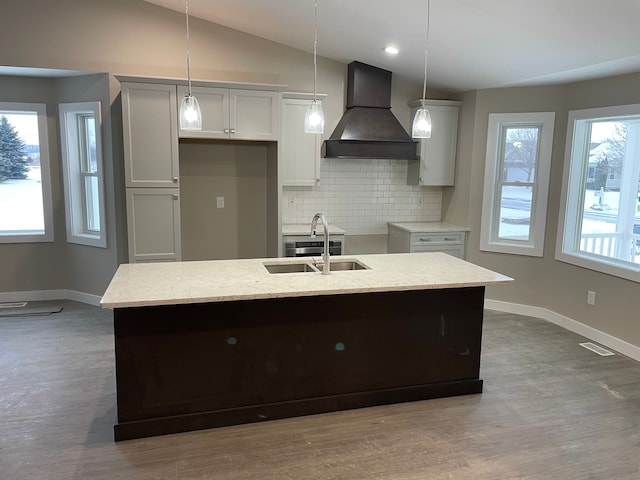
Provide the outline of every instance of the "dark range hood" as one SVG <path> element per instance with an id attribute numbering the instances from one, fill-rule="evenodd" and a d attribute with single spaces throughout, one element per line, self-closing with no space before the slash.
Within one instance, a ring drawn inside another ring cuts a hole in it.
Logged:
<path id="1" fill-rule="evenodd" d="M 413 160 L 417 159 L 417 141 L 413 141 L 391 111 L 391 90 L 392 72 L 355 61 L 348 65 L 347 101 L 345 112 L 328 140 L 323 143 L 321 156 L 332 158 L 351 158 L 402 159 Z"/>

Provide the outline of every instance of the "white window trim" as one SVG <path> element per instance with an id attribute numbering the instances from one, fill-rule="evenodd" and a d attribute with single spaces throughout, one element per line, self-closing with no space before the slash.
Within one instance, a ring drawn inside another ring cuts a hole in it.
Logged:
<path id="1" fill-rule="evenodd" d="M 530 113 L 513 113 L 489 114 L 482 214 L 481 227 L 480 250 L 501 253 L 542 257 L 543 255 L 550 170 L 555 116 L 555 112 L 534 112 Z M 498 136 L 503 125 L 510 126 L 519 125 L 540 125 L 540 132 L 538 158 L 538 163 L 536 167 L 535 189 L 532 206 L 532 215 L 530 223 L 530 241 L 526 243 L 492 238 L 493 223 L 500 220 L 494 218 L 495 202 L 499 200 L 497 188 L 498 178 L 497 168 L 499 163 L 498 155 L 500 150 L 498 142 Z"/>
<path id="2" fill-rule="evenodd" d="M 53 216 L 51 182 L 49 148 L 49 140 L 47 126 L 47 120 L 46 105 L 39 103 L 30 103 L 0 102 L 0 111 L 17 111 L 36 112 L 38 125 L 40 156 L 41 182 L 44 223 L 44 233 L 5 234 L 0 234 L 0 244 L 11 243 L 23 243 L 54 242 Z"/>
<path id="3" fill-rule="evenodd" d="M 640 282 L 640 266 L 633 266 L 602 257 L 595 259 L 586 253 L 574 252 L 566 252 L 564 246 L 565 232 L 577 229 L 577 217 L 573 215 L 567 215 L 570 206 L 575 210 L 576 199 L 574 194 L 570 199 L 570 183 L 574 177 L 583 175 L 581 169 L 572 169 L 572 150 L 577 128 L 577 122 L 581 120 L 596 120 L 602 118 L 607 118 L 640 115 L 640 104 L 616 106 L 570 111 L 568 117 L 562 190 L 560 202 L 559 221 L 556 243 L 556 249 L 555 256 L 556 260 L 577 266 L 637 282 Z M 584 156 L 584 150 L 577 153 L 582 159 Z"/>
<path id="4" fill-rule="evenodd" d="M 101 133 L 102 124 L 101 117 L 101 102 L 76 102 L 78 103 L 59 104 L 60 131 L 64 186 L 67 242 L 97 247 L 106 248 L 106 222 L 105 213 L 102 150 Z M 95 234 L 84 232 L 85 203 L 82 194 L 74 193 L 83 191 L 81 183 L 83 177 L 78 172 L 79 166 L 75 165 L 78 156 L 71 153 L 75 147 L 69 140 L 70 135 L 77 135 L 77 131 L 71 132 L 67 120 L 67 113 L 78 114 L 91 113 L 95 118 L 97 176 L 100 223 L 100 231 Z"/>

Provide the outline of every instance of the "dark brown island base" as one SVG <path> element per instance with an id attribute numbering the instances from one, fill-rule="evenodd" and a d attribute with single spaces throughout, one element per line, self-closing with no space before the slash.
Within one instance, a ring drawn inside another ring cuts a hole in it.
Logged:
<path id="1" fill-rule="evenodd" d="M 369 406 L 482 392 L 482 381 L 479 376 L 484 297 L 484 287 L 511 279 L 441 253 L 357 256 L 357 260 L 367 268 L 324 275 L 318 272 L 269 273 L 263 264 L 294 264 L 300 260 L 247 260 L 121 265 L 103 299 L 102 306 L 114 309 L 117 404 L 115 441 Z"/>

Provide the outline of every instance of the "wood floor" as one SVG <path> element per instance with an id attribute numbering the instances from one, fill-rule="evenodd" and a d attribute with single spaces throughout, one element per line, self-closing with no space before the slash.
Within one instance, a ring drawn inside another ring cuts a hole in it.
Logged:
<path id="1" fill-rule="evenodd" d="M 0 479 L 29 479 L 137 479 L 313 480 L 514 479 L 640 479 L 640 364 L 621 355 L 603 358 L 577 345 L 585 339 L 539 319 L 486 311 L 483 344 L 481 375 L 485 382 L 483 394 L 393 405 L 114 443 L 115 389 L 111 312 L 68 301 L 33 303 L 29 306 L 61 305 L 64 311 L 48 316 L 0 317 Z"/>

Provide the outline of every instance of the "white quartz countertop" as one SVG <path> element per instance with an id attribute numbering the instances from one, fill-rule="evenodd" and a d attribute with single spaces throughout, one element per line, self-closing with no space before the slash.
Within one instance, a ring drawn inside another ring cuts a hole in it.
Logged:
<path id="1" fill-rule="evenodd" d="M 388 225 L 413 233 L 422 233 L 420 232 L 429 233 L 446 232 L 459 231 L 470 231 L 470 228 L 457 225 L 445 222 L 389 222 Z"/>
<path id="2" fill-rule="evenodd" d="M 366 270 L 336 271 L 326 275 L 316 272 L 284 273 L 272 274 L 264 267 L 264 263 L 298 263 L 312 258 L 264 259 L 252 259 L 124 264 L 120 265 L 101 301 L 101 307 L 110 308 L 197 303 L 356 293 L 454 288 L 493 285 L 512 280 L 508 277 L 440 252 L 388 254 L 331 257 L 336 261 L 355 258 L 370 268 Z"/>
<path id="3" fill-rule="evenodd" d="M 282 235 L 299 236 L 304 236 L 302 235 L 310 236 L 311 228 L 311 224 L 282 224 Z M 336 225 L 329 224 L 329 231 L 330 235 L 334 234 L 339 235 L 337 234 L 343 235 L 346 233 L 345 230 L 335 226 Z M 316 231 L 319 236 L 323 234 L 322 226 L 318 224 L 318 228 Z"/>

